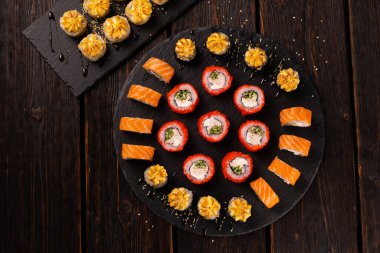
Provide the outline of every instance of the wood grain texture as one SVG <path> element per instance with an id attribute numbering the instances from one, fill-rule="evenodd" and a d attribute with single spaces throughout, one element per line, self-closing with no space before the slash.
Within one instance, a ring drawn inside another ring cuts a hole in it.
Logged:
<path id="1" fill-rule="evenodd" d="M 0 48 L 0 77 L 1 81 L 0 90 L 0 112 L 2 116 L 0 125 L 0 252 L 79 252 L 81 247 L 81 236 L 80 147 L 79 108 L 79 103 L 63 85 L 55 74 L 40 57 L 38 53 L 28 42 L 21 33 L 24 28 L 50 7 L 50 1 L 25 1 L 17 0 L 1 2 L 0 15 L 1 20 L 0 39 L 1 43 Z"/>
<path id="2" fill-rule="evenodd" d="M 122 173 L 118 166 L 113 141 L 113 121 L 114 109 L 120 88 L 129 72 L 133 68 L 135 59 L 139 59 L 150 47 L 166 38 L 166 33 L 163 33 L 143 50 L 134 57 L 126 64 L 90 92 L 84 96 L 84 122 L 85 144 L 86 203 L 87 211 L 86 252 L 169 252 L 171 247 L 171 226 L 154 215 L 135 197 L 124 178 Z"/>
<path id="3" fill-rule="evenodd" d="M 357 147 L 357 165 L 359 185 L 362 240 L 362 252 L 380 252 L 380 172 L 379 168 L 380 160 L 380 86 L 376 84 L 380 78 L 380 74 L 378 66 L 378 60 L 380 57 L 380 36 L 379 38 L 380 29 L 378 25 L 380 22 L 380 15 L 377 10 L 380 8 L 380 2 L 372 0 L 360 1 L 351 1 L 349 3 L 351 46 L 355 107 L 356 111 Z"/>
<path id="4" fill-rule="evenodd" d="M 254 32 L 256 23 L 255 17 L 255 1 L 239 1 L 217 0 L 211 0 L 209 1 L 202 1 L 190 10 L 188 14 L 174 22 L 172 26 L 172 33 L 174 34 L 183 30 L 195 27 L 200 27 L 214 25 L 229 25 L 239 27 L 245 19 L 249 20 L 246 26 L 247 30 Z M 266 242 L 265 229 L 260 230 L 246 235 L 227 238 L 213 238 L 195 235 L 191 233 L 176 229 L 173 229 L 174 247 L 174 252 L 235 252 L 265 252 L 266 248 Z"/>
<path id="5" fill-rule="evenodd" d="M 351 100 L 350 71 L 348 40 L 344 1 L 339 0 L 319 1 L 305 1 L 287 0 L 272 2 L 274 1 L 260 1 L 261 31 L 263 35 L 271 37 L 299 55 L 299 59 L 304 61 L 319 90 L 322 102 L 325 106 L 326 128 L 327 138 L 325 156 L 316 180 L 300 203 L 287 215 L 272 226 L 271 231 L 272 242 L 271 243 L 271 252 L 354 252 L 358 251 L 356 230 L 357 221 L 355 182 L 354 152 L 353 105 Z"/>

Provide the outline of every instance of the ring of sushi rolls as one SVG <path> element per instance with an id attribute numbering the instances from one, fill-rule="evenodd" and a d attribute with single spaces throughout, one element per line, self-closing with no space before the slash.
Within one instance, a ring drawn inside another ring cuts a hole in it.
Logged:
<path id="1" fill-rule="evenodd" d="M 230 123 L 228 119 L 227 120 L 227 116 L 218 111 L 212 111 L 201 116 L 198 121 L 198 130 L 200 135 L 207 141 L 212 143 L 221 141 L 227 134 L 229 129 Z"/>
<path id="2" fill-rule="evenodd" d="M 199 98 L 198 94 L 196 90 L 191 84 L 187 83 L 183 83 L 176 86 L 170 91 L 168 92 L 167 97 L 167 101 L 169 106 L 173 112 L 181 114 L 186 114 L 190 113 L 194 111 L 199 102 Z"/>
<path id="3" fill-rule="evenodd" d="M 248 155 L 240 152 L 230 152 L 225 155 L 225 156 L 222 161 L 222 172 L 225 178 L 233 182 L 238 183 L 244 182 L 251 175 L 253 168 L 253 162 L 252 158 Z"/>
<path id="4" fill-rule="evenodd" d="M 239 129 L 239 140 L 244 147 L 248 150 L 254 152 L 258 151 L 262 149 L 268 144 L 270 137 L 270 132 L 268 127 L 263 123 L 259 121 L 247 121 L 241 125 Z"/>
<path id="5" fill-rule="evenodd" d="M 241 113 L 243 116 L 258 113 L 264 107 L 265 103 L 265 98 L 264 93 L 258 86 L 250 85 L 242 85 L 235 91 L 234 96 L 234 103 L 236 107 Z"/>
<path id="6" fill-rule="evenodd" d="M 205 155 L 201 154 L 196 154 L 191 156 L 190 156 L 184 161 L 183 168 L 183 172 L 186 177 L 194 184 L 202 184 L 206 183 L 211 180 L 215 173 L 215 167 L 213 159 Z"/>
<path id="7" fill-rule="evenodd" d="M 210 95 L 215 96 L 216 96 L 224 92 L 230 88 L 232 83 L 233 78 L 226 68 L 219 66 L 210 66 L 205 68 L 202 75 L 202 84 L 205 89 Z"/>
<path id="8" fill-rule="evenodd" d="M 147 168 L 144 172 L 144 179 L 146 183 L 152 187 L 156 188 L 160 188 L 166 185 L 166 184 L 168 180 L 168 176 L 167 172 L 163 166 L 156 164 L 158 165 L 153 165 Z"/>
<path id="9" fill-rule="evenodd" d="M 157 134 L 158 141 L 162 147 L 166 150 L 170 152 L 177 152 L 182 151 L 187 142 L 188 138 L 188 131 L 186 127 L 182 122 L 178 121 L 172 121 L 165 123 L 159 130 Z"/>

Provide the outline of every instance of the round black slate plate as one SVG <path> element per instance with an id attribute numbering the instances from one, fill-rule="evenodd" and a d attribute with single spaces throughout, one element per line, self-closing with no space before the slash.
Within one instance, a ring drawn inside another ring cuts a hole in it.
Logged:
<path id="1" fill-rule="evenodd" d="M 153 48 L 138 62 L 123 86 L 116 108 L 114 119 L 114 136 L 115 146 L 120 165 L 126 179 L 137 196 L 158 216 L 177 227 L 199 234 L 226 236 L 242 234 L 250 232 L 272 223 L 286 213 L 300 200 L 314 179 L 322 158 L 325 140 L 325 127 L 322 107 L 316 90 L 305 71 L 288 52 L 271 40 L 256 34 L 250 34 L 246 31 L 223 27 L 188 30 L 173 36 Z M 240 151 L 251 155 L 254 161 L 254 170 L 247 183 L 235 184 L 223 178 L 220 167 L 223 156 L 230 151 Z M 271 133 L 270 142 L 264 150 L 254 153 L 246 151 L 239 142 L 237 132 L 240 125 L 248 119 L 261 120 L 269 126 Z M 180 115 L 172 112 L 167 104 L 165 95 L 175 85 L 184 82 L 192 83 L 200 94 L 200 104 L 192 115 Z M 182 164 L 186 157 L 196 153 L 201 153 L 211 156 L 216 164 L 216 172 L 214 178 L 209 183 L 200 186 L 191 184 L 182 173 Z M 227 115 L 231 123 L 230 131 L 223 141 L 212 144 L 205 141 L 198 133 L 196 124 L 199 116 L 213 110 L 218 110 Z M 266 104 L 263 110 L 257 115 L 242 117 L 233 104 L 233 93 L 241 84 L 252 84 L 260 86 L 266 94 Z M 189 142 L 181 153 L 168 153 L 157 142 L 156 135 L 160 126 L 170 120 L 181 120 L 189 129 Z M 207 94 L 201 85 L 201 76 L 205 67 L 210 65 L 226 66 L 234 78 L 232 89 L 214 98 Z M 293 106 L 303 106 L 313 111 L 312 126 L 308 128 L 280 127 L 279 112 L 283 109 Z M 163 200 L 173 187 L 186 187 L 195 193 L 191 210 L 185 213 L 173 212 Z M 309 157 L 300 157 L 278 149 L 278 140 L 280 135 L 285 133 L 304 137 L 312 142 Z M 142 68 L 142 64 L 152 56 L 163 59 L 173 66 L 176 72 L 170 85 L 161 82 Z M 301 176 L 295 186 L 289 186 L 271 172 L 266 169 L 276 155 L 301 171 Z M 207 35 L 218 30 L 229 35 L 233 44 L 231 53 L 224 57 L 216 57 L 210 54 L 204 46 Z M 128 89 L 132 83 L 140 84 L 151 88 L 161 93 L 163 97 L 158 107 L 154 108 L 127 98 Z M 237 223 L 227 216 L 225 209 L 230 198 L 236 196 L 244 196 L 252 206 L 252 215 L 246 223 Z M 266 208 L 250 188 L 248 183 L 259 177 L 263 177 L 271 186 L 279 196 L 280 202 L 271 209 Z M 152 135 L 143 135 L 119 131 L 119 123 L 122 116 L 149 118 L 154 119 L 154 130 Z M 121 159 L 121 149 L 122 143 L 149 145 L 156 148 L 154 162 L 148 162 L 131 160 L 127 161 Z M 200 197 L 206 195 L 213 195 L 222 204 L 221 217 L 216 221 L 205 221 L 197 215 L 196 204 Z M 169 174 L 169 182 L 164 188 L 155 191 L 142 181 L 144 170 L 149 166 L 157 163 L 164 165 Z M 183 37 L 192 37 L 196 42 L 198 49 L 198 55 L 193 61 L 182 65 L 173 57 L 176 40 Z M 300 86 L 296 91 L 289 93 L 281 92 L 274 82 L 280 68 L 292 67 L 299 72 L 301 80 Z M 266 66 L 260 71 L 253 71 L 245 66 L 243 56 L 249 44 L 263 48 L 270 58 Z"/>

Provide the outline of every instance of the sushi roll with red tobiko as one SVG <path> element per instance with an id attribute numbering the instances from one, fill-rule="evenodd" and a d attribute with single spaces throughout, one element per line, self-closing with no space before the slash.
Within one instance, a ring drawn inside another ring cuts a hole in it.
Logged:
<path id="1" fill-rule="evenodd" d="M 270 132 L 268 127 L 263 123 L 259 121 L 247 121 L 239 127 L 239 140 L 244 147 L 248 150 L 254 152 L 258 151 L 262 149 L 268 144 L 270 137 Z"/>
<path id="2" fill-rule="evenodd" d="M 162 147 L 166 150 L 170 152 L 177 152 L 182 151 L 188 139 L 188 131 L 186 127 L 182 122 L 178 121 L 172 121 L 164 124 L 159 130 L 157 135 L 158 141 Z"/>
<path id="3" fill-rule="evenodd" d="M 230 88 L 232 83 L 233 78 L 226 68 L 219 66 L 208 66 L 204 71 L 202 75 L 202 84 L 207 92 L 211 95 L 214 96 L 218 95 L 224 92 Z"/>
<path id="4" fill-rule="evenodd" d="M 215 168 L 214 161 L 209 157 L 205 155 L 201 154 L 197 154 L 190 156 L 184 161 L 183 168 L 183 172 L 184 174 L 192 183 L 197 184 L 203 184 L 211 180 L 215 173 Z"/>
<path id="5" fill-rule="evenodd" d="M 187 83 L 183 83 L 176 86 L 167 94 L 167 98 L 168 104 L 172 111 L 181 114 L 187 114 L 193 112 L 199 102 L 199 99 L 198 94 L 196 90 L 191 84 Z"/>
<path id="6" fill-rule="evenodd" d="M 198 121 L 198 130 L 200 134 L 203 138 L 209 142 L 218 142 L 220 141 L 227 135 L 230 123 L 226 116 L 218 111 L 213 111 L 208 113 L 201 116 Z"/>
<path id="7" fill-rule="evenodd" d="M 265 98 L 264 93 L 259 87 L 252 85 L 246 85 L 246 84 L 241 86 L 235 91 L 234 96 L 234 101 L 236 108 L 240 111 L 243 116 L 257 113 L 258 112 L 264 107 L 265 103 Z"/>
<path id="8" fill-rule="evenodd" d="M 222 161 L 222 171 L 225 178 L 233 182 L 238 183 L 244 182 L 251 175 L 253 168 L 253 162 L 252 158 L 248 155 L 240 152 L 228 152 Z"/>

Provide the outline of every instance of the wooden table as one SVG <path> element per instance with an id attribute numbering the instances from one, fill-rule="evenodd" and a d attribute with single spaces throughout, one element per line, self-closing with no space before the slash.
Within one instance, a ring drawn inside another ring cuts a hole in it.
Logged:
<path id="1" fill-rule="evenodd" d="M 209 0 L 203 0 L 159 36 L 142 51 L 80 98 L 75 98 L 20 32 L 51 7 L 58 0 L 13 0 L 1 2 L 0 17 L 0 110 L 2 118 L 0 128 L 0 252 L 217 252 L 380 252 L 380 99 L 380 13 L 380 0 L 333 0 L 315 1 L 285 0 Z M 154 215 L 133 195 L 118 166 L 112 139 L 112 118 L 119 91 L 126 77 L 139 58 L 155 44 L 173 34 L 188 28 L 224 24 L 238 26 L 248 18 L 247 29 L 271 37 L 295 53 L 307 69 L 319 90 L 326 114 L 327 136 L 325 155 L 317 177 L 306 195 L 287 215 L 272 225 L 253 233 L 242 236 L 227 238 L 200 237 L 174 228 Z"/>

